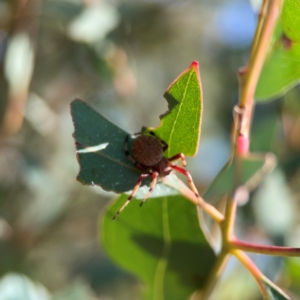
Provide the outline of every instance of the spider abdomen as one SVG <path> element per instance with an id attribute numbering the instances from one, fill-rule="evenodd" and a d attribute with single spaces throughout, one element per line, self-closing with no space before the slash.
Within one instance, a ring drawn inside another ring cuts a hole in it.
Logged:
<path id="1" fill-rule="evenodd" d="M 157 138 L 150 136 L 139 136 L 133 141 L 132 148 L 132 152 L 136 160 L 142 165 L 149 167 L 156 165 L 162 158 L 163 156 L 163 149 L 161 145 L 161 144 Z"/>

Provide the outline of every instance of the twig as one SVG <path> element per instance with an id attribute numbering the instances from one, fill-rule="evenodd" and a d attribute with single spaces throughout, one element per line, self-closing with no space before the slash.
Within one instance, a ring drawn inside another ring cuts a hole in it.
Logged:
<path id="1" fill-rule="evenodd" d="M 237 239 L 233 239 L 231 242 L 231 246 L 237 249 L 245 251 L 250 252 L 258 253 L 267 255 L 280 256 L 300 257 L 300 248 L 287 247 L 281 246 L 261 245 L 245 242 Z"/>

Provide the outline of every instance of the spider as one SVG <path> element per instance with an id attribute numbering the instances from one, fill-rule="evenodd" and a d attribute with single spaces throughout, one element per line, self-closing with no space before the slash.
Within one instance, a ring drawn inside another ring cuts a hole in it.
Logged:
<path id="1" fill-rule="evenodd" d="M 141 133 L 137 133 L 138 137 L 134 139 L 131 149 L 132 151 L 132 155 L 128 150 L 128 143 L 129 135 L 126 136 L 124 147 L 125 154 L 130 160 L 142 173 L 138 179 L 132 191 L 127 200 L 114 216 L 113 220 L 119 215 L 132 199 L 139 188 L 143 180 L 149 176 L 153 178 L 149 189 L 147 193 L 144 197 L 140 205 L 141 207 L 143 204 L 153 191 L 156 185 L 158 177 L 163 178 L 170 174 L 174 170 L 186 176 L 190 186 L 197 198 L 199 198 L 198 192 L 193 182 L 191 175 L 184 167 L 186 166 L 186 162 L 184 154 L 180 153 L 168 158 L 164 157 L 163 154 L 168 148 L 168 144 L 157 136 L 151 130 L 148 135 L 141 135 Z M 171 163 L 171 162 L 179 159 L 181 160 L 183 167 L 180 167 Z"/>

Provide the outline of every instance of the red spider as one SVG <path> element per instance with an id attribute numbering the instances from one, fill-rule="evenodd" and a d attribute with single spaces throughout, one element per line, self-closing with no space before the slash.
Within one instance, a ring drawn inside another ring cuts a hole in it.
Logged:
<path id="1" fill-rule="evenodd" d="M 143 180 L 150 175 L 152 176 L 152 182 L 149 191 L 144 197 L 140 205 L 141 206 L 153 191 L 159 176 L 162 178 L 170 174 L 174 170 L 186 176 L 191 188 L 198 199 L 199 197 L 198 192 L 188 171 L 183 168 L 173 164 L 170 162 L 179 159 L 181 159 L 184 168 L 186 165 L 186 161 L 184 155 L 180 153 L 169 158 L 164 157 L 163 154 L 168 147 L 167 143 L 159 138 L 151 130 L 150 135 L 140 135 L 134 139 L 132 146 L 132 156 L 128 150 L 128 135 L 126 138 L 124 147 L 125 153 L 134 165 L 143 172 L 138 179 L 130 195 L 127 200 L 114 216 L 113 221 L 129 203 L 132 199 L 139 188 Z"/>

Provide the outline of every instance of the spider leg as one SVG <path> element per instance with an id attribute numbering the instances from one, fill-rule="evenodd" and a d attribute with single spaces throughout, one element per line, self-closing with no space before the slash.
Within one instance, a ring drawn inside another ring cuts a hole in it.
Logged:
<path id="1" fill-rule="evenodd" d="M 135 136 L 143 134 L 142 133 L 142 131 L 132 134 Z"/>
<path id="2" fill-rule="evenodd" d="M 179 154 L 172 156 L 174 157 L 168 158 L 169 161 L 173 161 L 179 159 L 181 160 L 183 167 L 186 167 L 187 163 L 186 162 L 185 157 L 183 153 L 179 153 Z"/>
<path id="3" fill-rule="evenodd" d="M 113 219 L 114 220 L 124 209 L 129 203 L 132 199 L 139 188 L 143 179 L 144 179 L 150 175 L 152 175 L 149 173 L 145 173 L 147 174 L 141 174 L 141 175 L 138 179 L 135 186 L 134 187 L 131 193 L 126 201 L 123 205 L 117 212 L 114 216 Z"/>
<path id="4" fill-rule="evenodd" d="M 152 175 L 152 179 L 153 179 L 148 192 L 147 193 L 144 197 L 141 203 L 140 204 L 141 207 L 143 204 L 153 191 L 155 187 L 157 182 L 157 178 L 159 174 L 158 172 L 153 172 Z"/>
<path id="5" fill-rule="evenodd" d="M 152 131 L 150 131 L 149 134 L 155 137 L 161 142 L 162 146 L 163 152 L 167 150 L 168 149 L 168 145 L 165 141 L 160 138 Z"/>
<path id="6" fill-rule="evenodd" d="M 196 197 L 199 199 L 199 203 L 201 203 L 201 199 L 198 192 L 197 188 L 195 186 L 191 176 L 189 172 L 183 168 L 180 167 L 172 164 L 170 164 L 172 169 L 173 169 L 178 172 L 186 176 L 189 184 Z"/>

